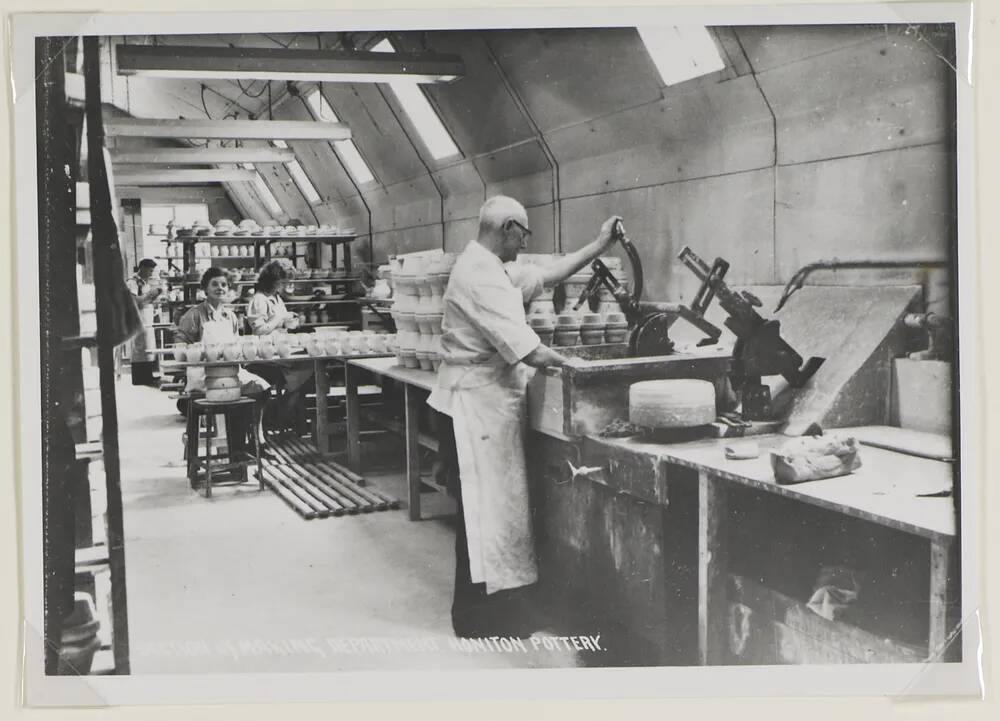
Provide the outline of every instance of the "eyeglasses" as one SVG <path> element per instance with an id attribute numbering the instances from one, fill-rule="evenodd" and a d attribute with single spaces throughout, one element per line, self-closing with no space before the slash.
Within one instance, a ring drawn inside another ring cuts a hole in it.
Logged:
<path id="1" fill-rule="evenodd" d="M 515 219 L 510 219 L 508 222 L 513 224 L 521 230 L 524 237 L 529 237 L 532 235 L 532 231 L 523 225 Z"/>

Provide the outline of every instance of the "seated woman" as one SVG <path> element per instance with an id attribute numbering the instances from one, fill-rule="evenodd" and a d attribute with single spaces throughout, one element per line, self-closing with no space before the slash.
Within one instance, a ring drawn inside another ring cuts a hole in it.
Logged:
<path id="1" fill-rule="evenodd" d="M 288 280 L 291 276 L 284 262 L 272 259 L 261 268 L 247 315 L 247 319 L 255 335 L 269 335 L 283 328 L 297 327 L 298 319 L 296 314 L 287 310 L 280 293 L 284 291 Z M 284 391 L 279 408 L 279 424 L 284 428 L 294 428 L 297 408 L 301 401 L 307 384 L 313 377 L 313 369 L 311 364 L 280 362 L 269 365 L 266 371 L 263 367 L 260 372 L 267 372 L 276 369 L 280 376 L 269 378 L 277 385 L 283 385 Z"/>
<path id="2" fill-rule="evenodd" d="M 200 285 L 207 299 L 189 310 L 178 320 L 175 341 L 187 343 L 203 342 L 206 328 L 211 328 L 211 336 L 215 342 L 228 338 L 238 337 L 239 321 L 234 312 L 225 305 L 231 298 L 229 281 L 224 271 L 215 267 L 209 267 L 202 276 Z M 255 400 L 261 410 L 260 418 L 263 418 L 263 408 L 269 383 L 240 367 L 238 374 L 242 394 Z M 187 381 L 185 389 L 188 393 L 205 391 L 205 372 L 203 367 L 187 368 Z M 238 424 L 233 427 L 236 438 L 243 439 L 247 436 L 239 422 L 233 421 Z M 244 442 L 231 440 L 230 453 L 241 450 Z M 263 429 L 259 425 L 255 432 L 258 439 L 264 439 Z M 178 401 L 178 410 L 186 415 L 187 407 Z"/>
<path id="3" fill-rule="evenodd" d="M 225 306 L 230 296 L 229 280 L 221 268 L 209 267 L 202 276 L 200 284 L 206 296 L 206 300 L 188 310 L 178 321 L 175 340 L 179 342 L 190 343 L 202 342 L 206 324 L 213 323 L 221 335 L 236 338 L 238 334 L 239 322 L 234 312 Z M 270 385 L 261 378 L 241 368 L 239 372 L 239 377 L 244 395 L 261 399 Z M 204 370 L 200 368 L 188 368 L 186 391 L 204 391 Z"/>

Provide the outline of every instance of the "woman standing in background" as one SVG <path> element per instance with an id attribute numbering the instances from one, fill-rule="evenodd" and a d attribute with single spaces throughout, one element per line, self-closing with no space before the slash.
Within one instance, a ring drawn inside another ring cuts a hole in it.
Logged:
<path id="1" fill-rule="evenodd" d="M 131 378 L 133 385 L 153 385 L 156 356 L 149 351 L 155 348 L 155 338 L 153 326 L 155 321 L 154 312 L 156 301 L 163 291 L 162 286 L 153 283 L 152 279 L 156 264 L 153 259 L 145 258 L 139 262 L 136 272 L 125 283 L 134 297 L 142 319 L 143 329 L 132 339 L 130 356 Z"/>

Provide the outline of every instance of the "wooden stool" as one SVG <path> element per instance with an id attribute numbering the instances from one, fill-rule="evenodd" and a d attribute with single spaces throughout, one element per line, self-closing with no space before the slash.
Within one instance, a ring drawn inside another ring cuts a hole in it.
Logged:
<path id="1" fill-rule="evenodd" d="M 187 460 L 188 476 L 193 489 L 197 487 L 199 467 L 204 460 L 205 472 L 205 497 L 210 499 L 213 482 L 213 473 L 228 472 L 236 470 L 240 471 L 240 480 L 230 481 L 224 485 L 247 482 L 247 467 L 255 464 L 257 468 L 258 491 L 263 490 L 260 444 L 257 433 L 261 413 L 254 399 L 243 397 L 237 400 L 216 402 L 201 398 L 192 400 L 188 407 L 187 438 Z M 212 447 L 216 432 L 215 417 L 218 413 L 223 415 L 226 431 L 227 444 L 226 463 L 213 469 L 212 458 Z M 199 419 L 203 414 L 206 418 L 206 451 L 203 458 L 198 454 Z M 251 450 L 246 449 L 248 438 Z"/>

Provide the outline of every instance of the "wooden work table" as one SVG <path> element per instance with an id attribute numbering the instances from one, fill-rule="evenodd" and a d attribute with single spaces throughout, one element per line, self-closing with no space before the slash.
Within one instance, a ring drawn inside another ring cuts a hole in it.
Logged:
<path id="1" fill-rule="evenodd" d="M 384 353 L 311 356 L 298 352 L 286 358 L 256 359 L 249 361 L 203 361 L 195 363 L 179 362 L 170 364 L 171 368 L 183 369 L 189 367 L 214 367 L 255 364 L 264 365 L 313 364 L 315 383 L 315 420 L 313 430 L 314 441 L 320 453 L 327 454 L 330 449 L 328 409 L 329 411 L 328 397 L 330 390 L 330 384 L 326 372 L 327 367 L 333 363 L 344 363 L 350 360 L 365 359 L 383 359 L 395 362 L 394 358 Z M 356 403 L 358 388 L 354 387 Z M 350 401 L 348 396 L 348 406 Z"/>
<path id="2" fill-rule="evenodd" d="M 928 497 L 921 494 L 932 494 L 951 489 L 953 468 L 950 463 L 917 457 L 875 447 L 861 446 L 862 466 L 851 475 L 790 485 L 780 485 L 774 479 L 768 452 L 788 440 L 785 436 L 772 434 L 753 438 L 760 444 L 761 456 L 750 460 L 730 460 L 725 458 L 724 447 L 733 441 L 726 439 L 709 439 L 678 444 L 645 443 L 634 437 L 621 439 L 589 438 L 589 442 L 648 456 L 662 462 L 686 467 L 709 474 L 715 478 L 824 508 L 932 540 L 950 538 L 955 535 L 954 508 L 950 497 Z"/>
<path id="3" fill-rule="evenodd" d="M 361 472 L 362 461 L 361 434 L 361 413 L 359 388 L 367 375 L 390 378 L 402 384 L 404 397 L 404 422 L 402 427 L 392 429 L 402 432 L 406 445 L 406 469 L 408 488 L 409 516 L 411 520 L 421 520 L 420 488 L 421 484 L 419 455 L 421 446 L 437 450 L 436 440 L 420 432 L 419 421 L 420 410 L 435 382 L 436 373 L 432 371 L 406 368 L 399 365 L 394 357 L 348 359 L 345 370 L 348 465 L 354 471 Z M 386 419 L 382 419 L 382 425 L 390 425 Z M 423 480 L 430 485 L 433 481 Z"/>
<path id="4" fill-rule="evenodd" d="M 571 537 L 583 532 L 564 516 L 567 506 L 581 513 L 580 499 L 595 491 L 571 490 L 584 479 L 607 489 L 604 504 L 615 503 L 611 518 L 628 517 L 617 531 L 595 530 L 613 536 L 603 541 L 614 547 L 627 537 L 638 546 L 670 545 L 670 530 L 648 531 L 656 522 L 642 509 L 654 504 L 676 515 L 679 506 L 697 514 L 697 634 L 698 660 L 704 664 L 727 663 L 729 598 L 728 531 L 733 519 L 742 518 L 752 509 L 737 507 L 747 496 L 732 493 L 738 487 L 748 488 L 764 498 L 778 497 L 888 528 L 929 544 L 929 630 L 926 658 L 934 658 L 943 652 L 950 631 L 947 622 L 951 546 L 956 533 L 955 511 L 950 493 L 953 480 L 952 463 L 861 445 L 862 468 L 847 476 L 789 485 L 776 484 L 768 451 L 787 440 L 783 435 L 756 436 L 762 454 L 754 460 L 726 460 L 723 449 L 731 440 L 708 439 L 677 443 L 648 442 L 636 437 L 618 439 L 587 437 L 577 444 L 560 447 L 547 440 L 547 457 L 561 451 L 580 472 L 574 477 L 564 463 L 550 464 L 549 494 L 562 509 L 549 512 L 548 519 L 557 519 L 561 528 L 553 532 Z M 783 518 L 776 518 L 765 526 L 767 534 L 782 534 Z M 682 493 L 689 486 L 693 471 L 697 479 L 696 497 Z M 648 530 L 647 536 L 634 537 L 636 527 Z M 678 516 L 670 516 L 664 523 L 676 527 Z M 594 536 L 587 541 L 592 550 L 600 545 Z M 614 580 L 629 584 L 627 575 Z M 596 532 L 592 525 L 585 534 Z"/>

